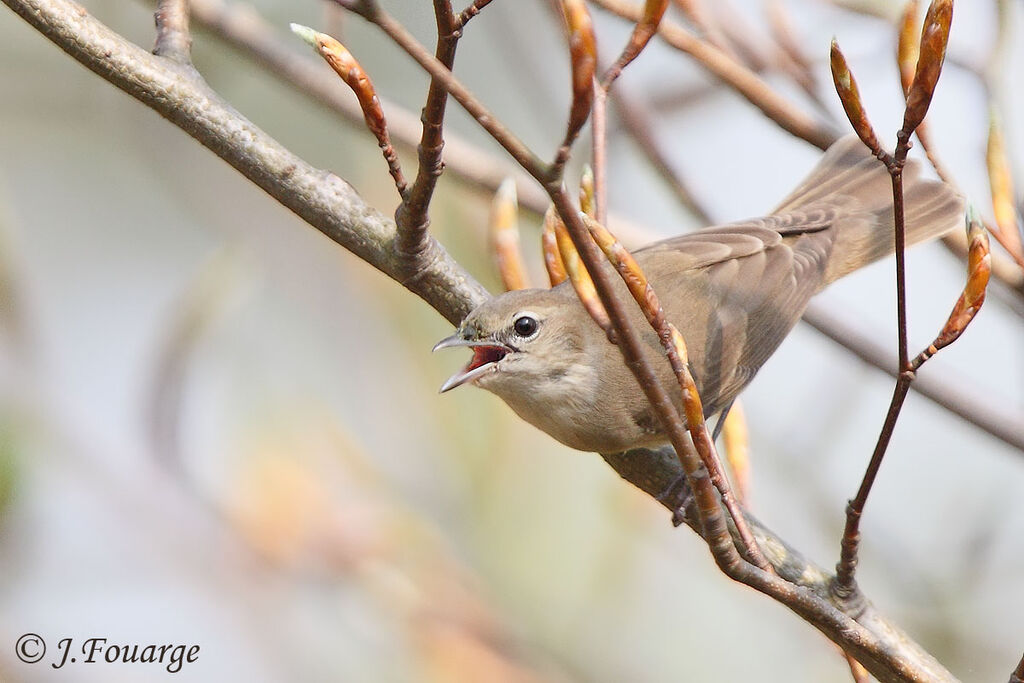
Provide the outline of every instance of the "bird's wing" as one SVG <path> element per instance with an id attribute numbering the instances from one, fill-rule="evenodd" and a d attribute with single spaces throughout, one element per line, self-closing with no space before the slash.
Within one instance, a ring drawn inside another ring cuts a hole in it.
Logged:
<path id="1" fill-rule="evenodd" d="M 655 243 L 634 253 L 658 293 L 669 320 L 675 323 L 683 334 L 708 414 L 722 408 L 748 383 L 789 332 L 820 285 L 832 245 L 833 231 L 829 230 L 839 215 L 834 207 L 810 208 L 724 226 L 718 226 Z"/>

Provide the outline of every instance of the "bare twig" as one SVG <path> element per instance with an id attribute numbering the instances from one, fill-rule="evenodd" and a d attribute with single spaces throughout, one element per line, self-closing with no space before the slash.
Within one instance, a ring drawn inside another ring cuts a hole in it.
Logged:
<path id="1" fill-rule="evenodd" d="M 189 31 L 189 5 L 188 0 L 159 0 L 155 14 L 155 20 L 157 35 L 153 53 L 158 56 L 169 58 L 182 64 L 190 64 L 191 37 Z"/>
<path id="2" fill-rule="evenodd" d="M 429 226 L 428 208 L 438 179 L 443 171 L 442 152 L 444 146 L 443 125 L 447 101 L 447 91 L 432 77 L 422 115 L 422 134 L 418 148 L 419 164 L 416 179 L 396 213 L 399 238 L 397 244 L 399 254 L 407 263 L 408 268 L 415 269 L 419 258 L 429 244 L 427 231 Z M 457 20 L 453 14 L 450 0 L 434 0 L 435 19 L 438 37 L 434 57 L 449 70 L 453 67 L 459 38 L 461 34 Z"/>
<path id="3" fill-rule="evenodd" d="M 851 123 L 864 143 L 886 167 L 892 179 L 893 207 L 895 233 L 896 283 L 899 371 L 891 402 L 878 439 L 857 494 L 846 506 L 846 520 L 833 590 L 835 596 L 855 609 L 864 601 L 854 581 L 860 539 L 859 526 L 866 502 L 888 447 L 904 402 L 919 365 L 933 355 L 936 344 L 920 356 L 918 365 L 911 363 L 908 351 L 908 329 L 906 304 L 905 231 L 903 172 L 910 146 L 910 138 L 926 116 L 944 61 L 952 18 L 953 0 L 933 0 L 925 19 L 914 77 L 908 88 L 903 125 L 897 133 L 896 149 L 891 155 L 881 148 L 861 103 L 855 82 L 834 40 L 832 46 L 832 69 L 837 89 Z M 986 268 L 981 286 L 973 287 L 974 268 L 969 268 L 968 287 L 958 303 L 957 310 L 971 290 L 969 307 L 980 306 L 988 279 Z M 957 337 L 973 316 L 977 308 L 973 308 L 959 330 L 950 332 L 948 343 Z M 972 238 L 978 234 L 976 228 L 970 224 Z M 946 337 L 945 328 L 939 339 Z"/>
<path id="4" fill-rule="evenodd" d="M 712 221 L 709 212 L 692 191 L 683 176 L 676 170 L 664 151 L 665 145 L 660 144 L 654 135 L 655 127 L 650 114 L 644 104 L 637 98 L 624 95 L 622 89 L 623 84 L 619 83 L 609 94 L 609 98 L 614 108 L 619 121 L 624 129 L 679 202 L 702 223 L 710 225 Z"/>
<path id="5" fill-rule="evenodd" d="M 953 410 L 964 420 L 1019 451 L 1024 452 L 1024 423 L 1020 419 L 1019 410 L 988 400 L 982 395 L 969 389 L 967 379 L 953 379 L 945 368 L 943 373 L 926 373 L 918 377 L 912 385 L 915 392 L 948 409 Z M 851 324 L 823 305 L 812 301 L 802 319 L 820 333 L 852 353 L 860 360 L 890 375 L 896 374 L 897 362 L 892 353 L 869 334 Z"/>

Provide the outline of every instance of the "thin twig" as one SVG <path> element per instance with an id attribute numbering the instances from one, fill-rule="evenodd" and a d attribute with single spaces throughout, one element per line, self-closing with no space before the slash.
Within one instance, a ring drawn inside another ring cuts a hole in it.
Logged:
<path id="1" fill-rule="evenodd" d="M 191 37 L 189 31 L 189 0 L 158 0 L 155 18 L 157 36 L 153 52 L 156 55 L 168 58 L 183 64 L 190 64 Z"/>
<path id="2" fill-rule="evenodd" d="M 623 83 L 619 83 L 608 95 L 623 128 L 679 202 L 702 224 L 709 225 L 713 222 L 708 211 L 698 199 L 682 176 L 673 166 L 664 151 L 665 145 L 660 144 L 654 137 L 655 126 L 650 115 L 639 98 L 625 96 L 622 92 Z"/>
<path id="3" fill-rule="evenodd" d="M 360 2 L 349 2 L 345 0 L 333 0 L 340 5 L 353 10 L 383 31 L 390 39 L 410 56 L 458 102 L 485 130 L 499 144 L 505 149 L 526 172 L 535 178 L 546 178 L 550 176 L 551 168 L 482 104 L 452 73 L 447 67 L 436 59 L 403 26 L 371 0 Z"/>
<path id="4" fill-rule="evenodd" d="M 456 19 L 454 28 L 460 30 L 487 5 L 492 1 L 490 0 L 475 0 L 461 12 Z"/>
<path id="5" fill-rule="evenodd" d="M 1020 420 L 1020 409 L 1008 408 L 964 387 L 969 383 L 966 378 L 958 379 L 951 377 L 950 371 L 944 368 L 942 372 L 926 373 L 918 378 L 912 385 L 915 392 L 937 404 L 955 413 L 962 419 L 1024 454 L 1024 421 Z M 844 320 L 833 311 L 820 303 L 812 301 L 801 319 L 814 329 L 864 362 L 892 376 L 897 366 L 897 362 L 891 351 L 878 342 L 873 336 Z"/>
<path id="6" fill-rule="evenodd" d="M 422 134 L 418 149 L 419 164 L 416 179 L 406 195 L 396 213 L 398 236 L 397 246 L 400 257 L 406 261 L 409 268 L 414 270 L 428 243 L 429 214 L 428 209 L 438 179 L 443 172 L 442 151 L 444 146 L 443 125 L 447 100 L 447 91 L 432 77 L 422 115 Z M 450 0 L 434 0 L 435 18 L 438 36 L 434 57 L 450 71 L 454 63 L 460 32 L 453 14 Z"/>

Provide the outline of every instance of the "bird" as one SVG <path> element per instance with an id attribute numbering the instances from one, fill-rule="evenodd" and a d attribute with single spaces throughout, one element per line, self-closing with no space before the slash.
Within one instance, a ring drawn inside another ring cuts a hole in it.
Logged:
<path id="1" fill-rule="evenodd" d="M 706 228 L 649 244 L 632 252 L 658 296 L 669 321 L 675 324 L 686 342 L 690 364 L 706 417 L 726 411 L 799 320 L 812 297 L 833 281 L 894 252 L 894 217 L 891 175 L 854 134 L 832 144 L 806 178 L 767 216 Z M 443 383 L 441 393 L 469 383 L 497 395 L 521 418 L 573 449 L 609 454 L 664 445 L 669 438 L 621 355 L 584 308 L 568 280 L 551 288 L 508 291 L 483 302 L 466 316 L 454 334 L 437 343 L 434 350 L 466 347 L 473 352 L 469 363 Z M 920 162 L 908 160 L 903 170 L 906 245 L 933 239 L 963 224 L 964 200 L 948 183 L 922 178 Z M 626 306 L 635 329 L 642 331 L 643 352 L 682 416 L 682 393 L 659 340 L 636 305 Z M 615 276 L 616 295 L 630 298 L 624 283 Z"/>

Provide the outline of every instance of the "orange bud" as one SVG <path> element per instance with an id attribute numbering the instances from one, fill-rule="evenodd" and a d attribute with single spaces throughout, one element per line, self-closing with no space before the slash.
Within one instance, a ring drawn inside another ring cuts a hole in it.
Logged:
<path id="1" fill-rule="evenodd" d="M 597 61 L 596 38 L 591 17 L 584 0 L 562 0 L 562 6 L 568 31 L 573 96 L 566 136 L 566 140 L 572 140 L 589 117 L 593 101 L 593 83 Z"/>
<path id="2" fill-rule="evenodd" d="M 584 213 L 592 218 L 596 215 L 595 177 L 592 169 L 589 165 L 585 165 L 583 169 L 580 185 L 580 203 L 581 209 Z"/>
<path id="3" fill-rule="evenodd" d="M 993 108 L 990 113 L 990 123 L 986 157 L 995 220 L 999 230 L 1000 241 L 1009 252 L 1020 254 L 1022 250 L 1020 230 L 1018 226 L 1018 214 L 1013 200 L 1014 194 L 1011 169 L 1007 155 L 998 114 Z"/>
<path id="4" fill-rule="evenodd" d="M 340 42 L 328 35 L 316 31 L 308 27 L 292 23 L 291 28 L 293 32 L 314 48 L 317 52 L 342 79 L 355 94 L 359 103 L 367 126 L 376 138 L 400 194 L 404 196 L 406 185 L 397 154 L 392 146 L 386 120 L 379 100 L 372 82 L 357 60 L 352 55 Z"/>
<path id="5" fill-rule="evenodd" d="M 898 38 L 897 59 L 900 71 L 902 89 L 905 99 L 909 91 L 912 83 L 919 58 L 920 40 L 920 34 L 918 30 L 919 0 L 910 0 L 906 5 L 902 13 Z"/>
<path id="6" fill-rule="evenodd" d="M 514 179 L 507 178 L 500 185 L 492 201 L 489 222 L 495 256 L 499 272 L 504 286 L 507 291 L 527 288 L 528 284 L 520 248 L 520 238 L 518 222 L 518 206 Z"/>
<path id="7" fill-rule="evenodd" d="M 968 210 L 967 227 L 969 244 L 968 263 L 968 277 L 964 290 L 955 305 L 943 329 L 933 343 L 928 356 L 955 341 L 963 332 L 974 318 L 984 301 L 991 271 L 991 258 L 987 233 L 983 224 L 972 205 Z M 921 364 L 915 360 L 916 365 Z"/>
<path id="8" fill-rule="evenodd" d="M 880 153 L 880 143 L 863 107 L 861 100 L 858 86 L 838 45 L 834 38 L 831 43 L 830 58 L 831 69 L 836 89 L 845 112 L 855 131 L 860 138 L 876 155 Z"/>
<path id="9" fill-rule="evenodd" d="M 903 131 L 908 134 L 913 132 L 924 118 L 930 105 L 945 57 L 952 17 L 953 0 L 933 0 L 926 14 L 920 40 L 920 52 L 913 80 L 907 95 L 907 102 L 903 126 Z"/>
<path id="10" fill-rule="evenodd" d="M 567 275 L 557 242 L 556 233 L 553 225 L 545 219 L 544 226 L 542 233 L 542 247 L 545 267 L 547 271 L 550 285 L 553 287 L 563 282 L 567 279 Z"/>
<path id="11" fill-rule="evenodd" d="M 555 235 L 559 253 L 567 274 L 581 302 L 592 318 L 611 339 L 614 333 L 610 319 L 598 295 L 592 279 L 581 259 L 565 225 L 552 205 L 545 214 L 545 226 L 550 225 Z"/>
<path id="12" fill-rule="evenodd" d="M 750 475 L 751 469 L 749 455 L 749 435 L 743 409 L 740 401 L 736 400 L 728 412 L 723 426 L 722 433 L 725 456 L 733 475 L 734 486 L 740 503 L 749 507 L 750 499 Z"/>

